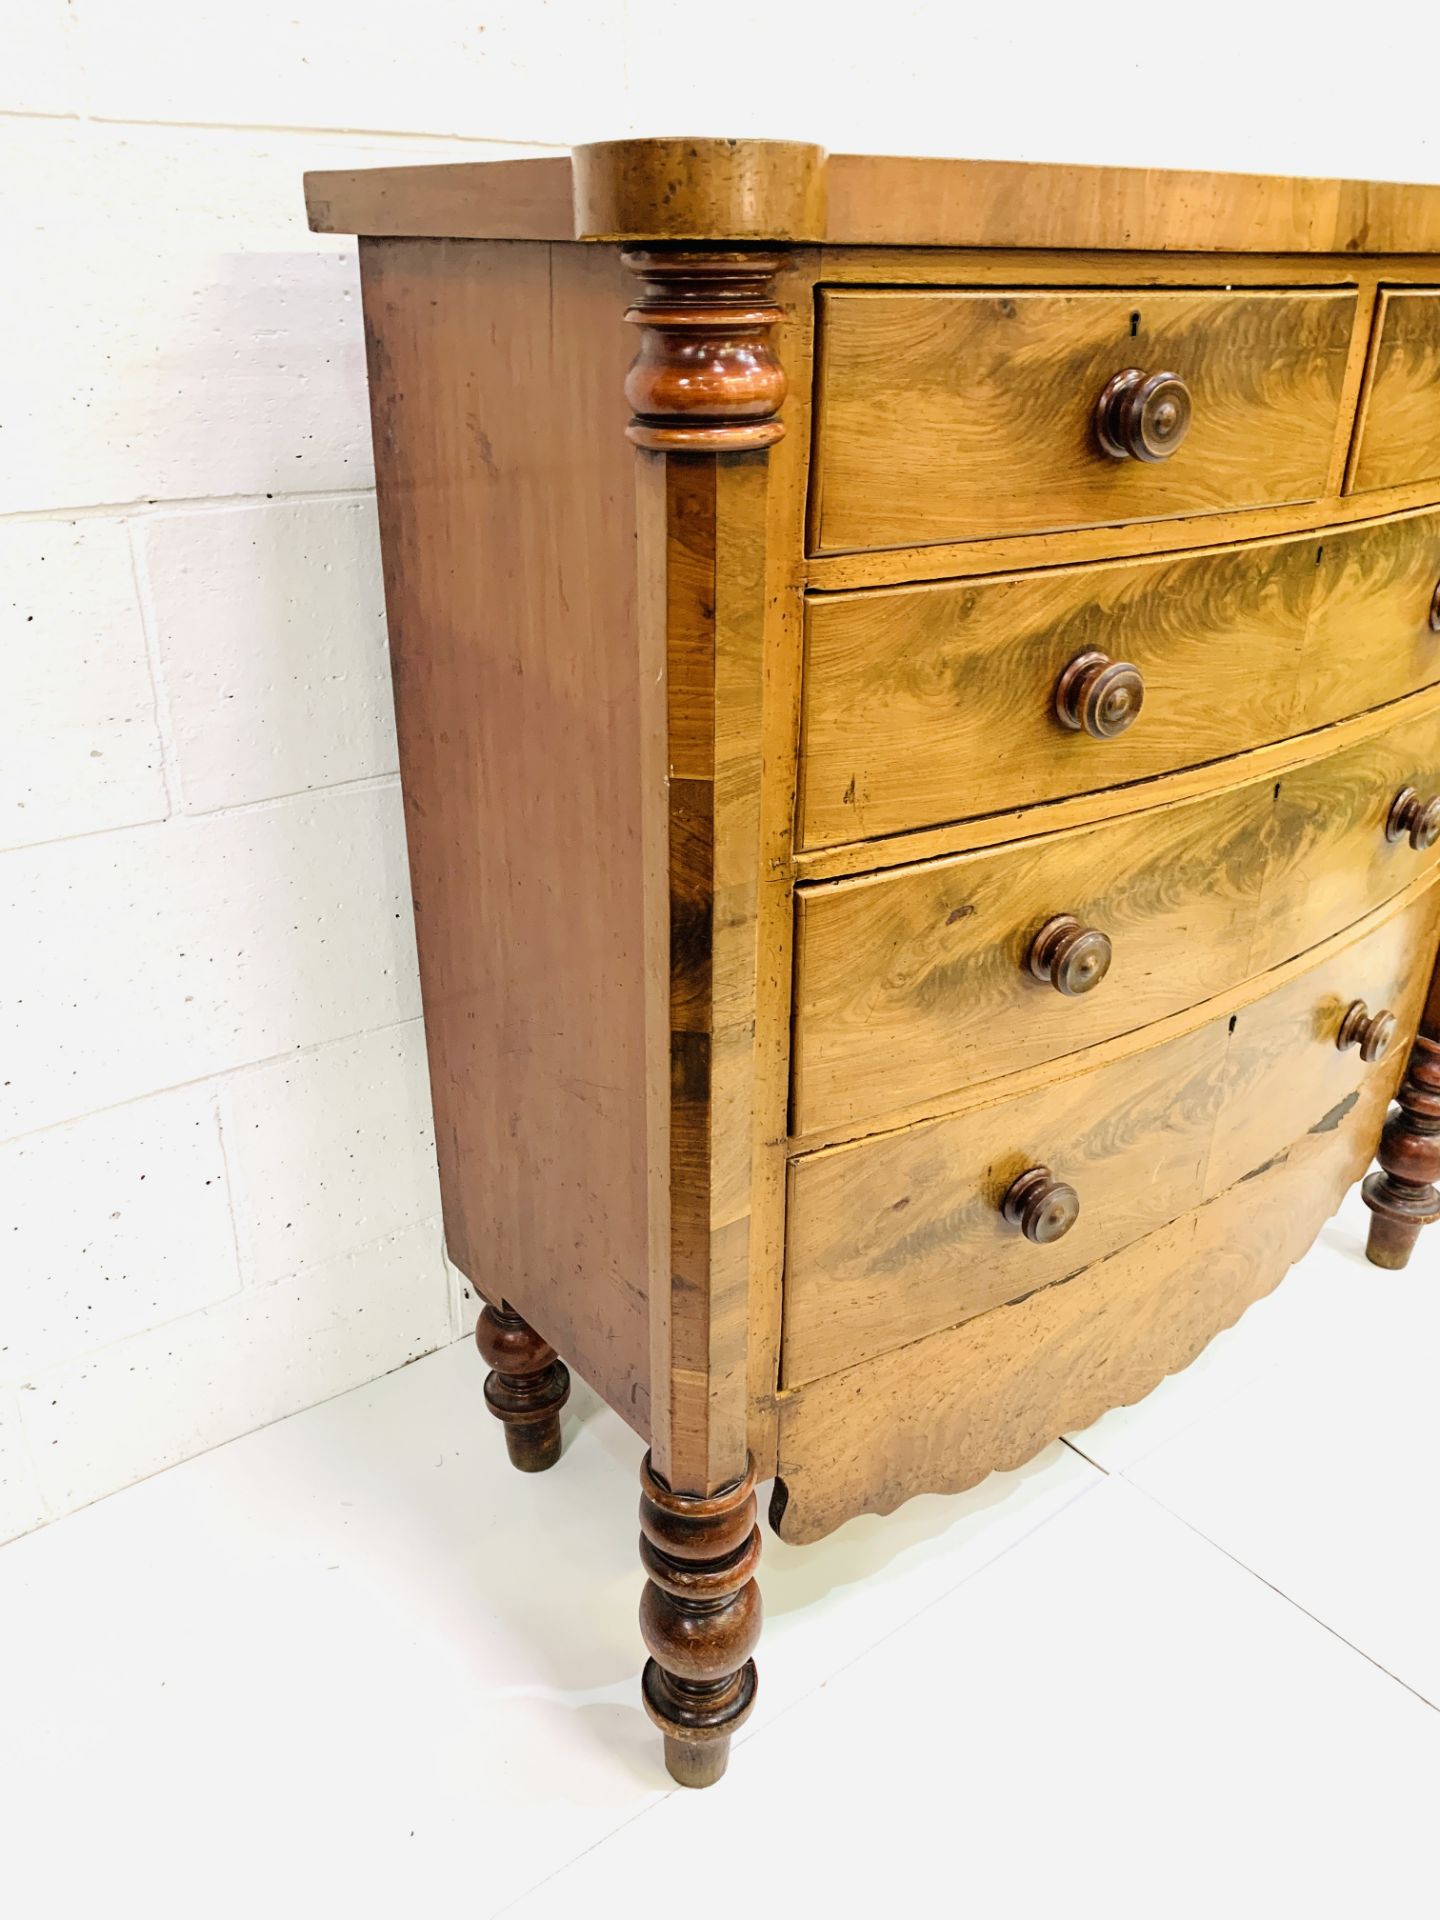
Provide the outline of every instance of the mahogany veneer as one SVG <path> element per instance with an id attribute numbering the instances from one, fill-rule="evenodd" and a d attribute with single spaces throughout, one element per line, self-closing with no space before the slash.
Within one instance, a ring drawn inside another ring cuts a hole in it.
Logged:
<path id="1" fill-rule="evenodd" d="M 1440 385 L 1440 188 L 840 156 L 796 143 L 636 139 L 537 160 L 309 176 L 312 225 L 360 237 L 381 530 L 416 919 L 448 1250 L 481 1294 L 487 1401 L 523 1470 L 554 1462 L 572 1367 L 648 1441 L 642 1501 L 644 1696 L 677 1781 L 710 1785 L 756 1696 L 756 1481 L 774 1478 L 771 1524 L 798 1541 L 929 1488 L 962 1488 L 1151 1388 L 1278 1281 L 1379 1147 L 1370 1258 L 1398 1267 L 1440 1205 Z"/>

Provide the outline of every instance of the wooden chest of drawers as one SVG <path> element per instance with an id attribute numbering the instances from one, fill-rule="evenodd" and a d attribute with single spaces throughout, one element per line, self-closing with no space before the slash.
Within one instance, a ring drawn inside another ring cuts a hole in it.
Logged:
<path id="1" fill-rule="evenodd" d="M 550 159 L 310 177 L 312 224 L 360 238 L 379 499 L 414 899 L 449 1251 L 481 1294 L 487 1398 L 522 1469 L 554 1462 L 572 1366 L 649 1442 L 642 1496 L 644 1695 L 677 1780 L 713 1781 L 756 1692 L 756 1481 L 774 1477 L 771 1524 L 797 1542 L 926 1489 L 960 1489 L 1148 1390 L 1277 1282 L 1373 1155 L 1371 1259 L 1398 1267 L 1440 1205 L 1440 497 L 1440 189 L 833 156 L 789 143 L 627 140 Z"/>

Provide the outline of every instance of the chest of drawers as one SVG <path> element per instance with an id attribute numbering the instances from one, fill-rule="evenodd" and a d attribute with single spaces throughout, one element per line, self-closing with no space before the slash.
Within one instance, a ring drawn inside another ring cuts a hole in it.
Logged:
<path id="1" fill-rule="evenodd" d="M 633 140 L 546 159 L 309 177 L 312 225 L 359 235 L 381 527 L 411 868 L 448 1250 L 481 1295 L 487 1400 L 521 1469 L 554 1463 L 572 1367 L 642 1436 L 643 1693 L 677 1780 L 712 1782 L 756 1694 L 758 1481 L 774 1478 L 771 1524 L 797 1542 L 926 1490 L 963 1488 L 1155 1386 L 1278 1281 L 1373 1156 L 1371 1260 L 1397 1267 L 1440 1210 L 1440 513 L 1440 189 L 836 156 L 791 143 Z"/>

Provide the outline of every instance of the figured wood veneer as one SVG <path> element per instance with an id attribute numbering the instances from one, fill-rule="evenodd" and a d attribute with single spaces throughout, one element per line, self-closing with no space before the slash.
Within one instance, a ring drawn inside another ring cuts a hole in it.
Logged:
<path id="1" fill-rule="evenodd" d="M 808 606 L 805 699 L 802 727 L 800 829 L 805 848 L 834 845 L 1076 794 L 1116 788 L 1318 728 L 1440 681 L 1440 639 L 1429 620 L 1440 567 L 1440 514 L 1425 512 L 1278 541 L 916 588 L 811 596 Z M 1053 691 L 1068 662 L 1099 647 L 1138 666 L 1146 685 L 1142 713 L 1126 731 L 1099 742 L 1055 723 Z"/>
<path id="2" fill-rule="evenodd" d="M 1132 1404 L 1190 1361 L 1251 1304 L 1271 1291 L 1306 1250 L 1368 1161 L 1393 1078 L 1387 1071 L 1368 1081 L 1355 1105 L 1338 1117 L 1325 1112 L 1265 1169 L 1060 1285 L 806 1386 L 781 1400 L 776 1485 L 770 1524 L 790 1544 L 816 1541 L 857 1513 L 888 1513 L 919 1492 L 961 1492 L 994 1472 L 1019 1468 L 1059 1434 L 1081 1430 L 1112 1407 Z"/>
<path id="3" fill-rule="evenodd" d="M 1430 974 L 1414 957 L 1433 939 L 1440 902 L 1432 889 L 1411 905 L 1241 1009 L 1157 1046 L 1097 1067 L 1075 1061 L 1060 1082 L 986 1105 L 983 1093 L 959 1114 L 801 1157 L 791 1167 L 783 1385 L 804 1382 L 963 1320 L 1064 1278 L 1245 1178 L 1325 1113 L 1353 1098 L 1375 1067 L 1335 1044 L 1345 1011 L 1355 999 L 1394 1009 L 1404 1031 L 1412 1031 Z M 1048 1246 L 1034 1246 L 1017 1236 L 1002 1216 L 1002 1201 L 1018 1173 L 1039 1162 L 1077 1190 L 1081 1210 L 1072 1231 Z"/>
<path id="4" fill-rule="evenodd" d="M 1344 751 L 1324 755 L 1274 780 L 1267 775 L 1201 798 L 927 864 L 798 889 L 792 1127 L 796 1136 L 853 1128 L 896 1110 L 939 1105 L 954 1090 L 1081 1050 L 1194 1005 L 1311 948 L 1440 866 L 1440 845 L 1416 848 L 1386 831 L 1396 793 L 1440 782 L 1440 698 L 1436 693 L 1426 711 Z M 1112 948 L 1108 972 L 1095 991 L 1073 998 L 1046 991 L 1036 979 L 1029 957 L 1038 932 L 1063 912 L 1104 933 Z"/>
<path id="5" fill-rule="evenodd" d="M 1440 289 L 1385 287 L 1380 292 L 1369 375 L 1362 403 L 1351 489 L 1361 491 L 1440 477 Z"/>
<path id="6" fill-rule="evenodd" d="M 1325 493 L 1356 306 L 1354 290 L 893 291 L 826 289 L 821 298 L 816 450 L 811 486 L 811 545 L 819 553 L 1110 524 L 1314 499 Z M 1139 359 L 1177 371 L 1193 393 L 1193 418 L 1183 446 L 1163 464 L 1109 458 L 1096 439 L 1096 404 L 1113 376 Z"/>

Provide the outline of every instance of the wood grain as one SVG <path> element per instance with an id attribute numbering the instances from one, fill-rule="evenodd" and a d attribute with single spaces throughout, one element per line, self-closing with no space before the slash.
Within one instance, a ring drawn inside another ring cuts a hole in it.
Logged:
<path id="1" fill-rule="evenodd" d="M 730 240 L 819 240 L 825 229 L 825 153 L 818 145 L 782 140 L 657 137 L 596 142 L 573 149 L 575 236 L 590 239 L 706 239 L 721 235 Z"/>
<path id="2" fill-rule="evenodd" d="M 1131 1404 L 1195 1357 L 1210 1340 L 1283 1279 L 1366 1164 L 1405 1057 L 1402 1045 L 1384 1062 L 1359 1072 L 1334 1053 L 1349 1091 L 1334 1099 L 1338 1081 L 1328 1058 L 1322 1080 L 1302 1076 L 1294 1098 L 1250 1138 L 1226 1132 L 1237 1106 L 1259 1104 L 1273 1084 L 1292 1009 L 1271 1005 L 1277 1021 L 1269 1045 L 1256 1041 L 1267 1014 L 1261 1001 L 1253 1033 L 1241 1040 L 1225 1112 L 1214 1130 L 1217 1144 L 1234 1138 L 1237 1151 L 1212 1163 L 1209 1200 L 1059 1284 L 786 1392 L 779 1403 L 778 1482 L 770 1520 L 784 1540 L 814 1541 L 859 1512 L 887 1513 L 918 1492 L 961 1492 L 993 1471 L 1017 1468 L 1060 1433 L 1082 1429 L 1110 1407 Z M 1354 954 L 1356 973 L 1393 964 L 1398 950 L 1404 980 L 1396 995 L 1406 1033 L 1414 1029 L 1434 952 L 1437 901 L 1431 896 L 1386 929 L 1375 959 Z M 1326 1055 L 1325 1037 L 1310 1038 L 1317 1063 Z M 1286 1120 L 1297 1128 L 1287 1144 L 1275 1145 Z M 1244 1147 L 1263 1156 L 1240 1172 Z"/>
<path id="3" fill-rule="evenodd" d="M 1069 166 L 867 155 L 832 155 L 817 167 L 814 189 L 829 206 L 817 232 L 814 198 L 796 201 L 785 230 L 773 216 L 755 237 L 865 246 L 1141 249 L 1295 253 L 1440 252 L 1440 189 L 1429 186 L 1130 168 Z M 312 174 L 306 180 L 311 224 L 322 231 L 460 238 L 584 239 L 611 232 L 611 212 L 590 213 L 587 191 L 572 192 L 569 155 L 524 160 Z M 635 139 L 607 144 L 606 169 L 644 185 L 627 205 L 625 239 L 661 239 L 675 231 L 677 196 L 686 207 L 682 226 L 689 237 L 720 240 L 745 237 L 746 208 L 715 185 L 738 174 L 764 183 L 768 149 L 786 142 Z M 704 158 L 676 179 L 650 155 L 696 148 Z"/>
<path id="4" fill-rule="evenodd" d="M 1267 291 L 895 291 L 833 289 L 822 291 L 816 450 L 811 483 L 811 548 L 818 553 L 1136 521 L 1319 498 L 1326 486 L 1355 309 L 1354 289 Z M 1194 421 L 1183 447 L 1161 465 L 1107 458 L 1096 446 L 1092 416 L 1099 392 L 1119 369 L 1138 366 L 1180 373 L 1194 395 Z"/>
<path id="5" fill-rule="evenodd" d="M 1249 545 L 1261 539 L 1327 530 L 1383 515 L 1395 515 L 1434 506 L 1440 488 L 1430 481 L 1339 496 L 1328 494 L 1319 501 L 1206 515 L 1202 527 L 1185 518 L 980 540 L 970 539 L 841 554 L 807 556 L 802 566 L 807 587 L 820 592 L 837 592 L 865 587 L 940 582 L 1042 567 L 1081 564 L 1147 554 L 1177 553 L 1222 544 Z M 1352 420 L 1347 415 L 1342 421 L 1347 441 Z"/>
<path id="6" fill-rule="evenodd" d="M 1351 485 L 1354 492 L 1440 477 L 1440 290 L 1387 287 L 1381 290 L 1375 324 L 1370 366 L 1362 399 Z"/>
<path id="7" fill-rule="evenodd" d="M 361 251 L 385 582 L 408 837 L 447 1245 L 456 1266 L 495 1304 L 503 1297 L 642 1434 L 649 1430 L 648 1287 L 656 1200 L 665 1187 L 649 1087 L 664 1031 L 664 891 L 647 877 L 646 837 L 663 802 L 663 663 L 637 625 L 633 563 L 634 495 L 622 384 L 632 344 L 621 321 L 629 280 L 614 255 L 517 246 L 370 242 Z"/>
<path id="8" fill-rule="evenodd" d="M 903 1108 L 943 1101 L 967 1085 L 1067 1054 L 1204 1000 L 1250 972 L 1250 948 L 1264 882 L 1272 785 L 1256 782 L 1199 801 L 912 868 L 798 890 L 792 1130 L 796 1136 L 859 1125 Z M 1114 954 L 1109 975 L 1091 993 L 1068 999 L 1030 974 L 1025 959 L 1037 931 L 1059 913 L 1071 913 L 1111 938 Z"/>
<path id="9" fill-rule="evenodd" d="M 1367 1162 L 1393 1079 L 1387 1070 L 1339 1123 L 1302 1136 L 1266 1171 L 1152 1233 L 1065 1283 L 799 1389 L 780 1401 L 776 1492 L 770 1521 L 783 1540 L 796 1544 L 816 1541 L 858 1513 L 889 1513 L 920 1492 L 959 1493 L 994 1472 L 1018 1468 L 1061 1433 L 1081 1430 L 1110 1408 L 1132 1404 L 1193 1359 L 1256 1300 L 1272 1290 L 1304 1252 Z"/>
<path id="10" fill-rule="evenodd" d="M 1251 1004 L 1156 1047 L 987 1107 L 799 1158 L 792 1167 L 783 1378 L 786 1386 L 822 1376 L 1056 1282 L 1256 1172 L 1318 1119 L 1353 1104 L 1378 1068 L 1335 1046 L 1341 1016 L 1355 998 L 1396 1013 L 1403 1035 L 1414 1032 L 1428 984 L 1440 901 L 1432 886 L 1418 900 Z M 1044 1247 L 1024 1241 L 1000 1218 L 999 1201 L 1020 1171 L 1043 1163 L 1081 1195 L 1079 1222 L 1064 1237 Z"/>
<path id="11" fill-rule="evenodd" d="M 799 833 L 806 850 L 1144 781 L 1327 725 L 1440 681 L 1440 640 L 1428 620 L 1440 568 L 1440 515 L 1429 512 L 1270 543 L 916 588 L 808 597 Z M 1091 647 L 1136 664 L 1145 678 L 1145 707 L 1130 731 L 1103 743 L 1065 729 L 1053 717 L 1053 690 L 1066 663 Z"/>
<path id="12" fill-rule="evenodd" d="M 1320 944 L 1440 865 L 1440 845 L 1423 851 L 1385 836 L 1386 815 L 1402 787 L 1440 795 L 1440 708 L 1433 707 L 1372 739 L 1272 780 L 1267 776 L 1191 801 L 931 863 L 798 889 L 792 1131 L 798 1136 L 856 1126 L 904 1110 L 937 1105 L 966 1085 L 1066 1056 L 1205 1000 Z M 1026 958 L 1037 931 L 1064 912 L 1107 935 L 1114 957 L 1099 987 L 1068 998 L 1031 974 Z"/>
<path id="13" fill-rule="evenodd" d="M 1425 687 L 1414 694 L 1308 733 L 1287 737 L 1221 760 L 1208 762 L 1143 781 L 955 821 L 882 839 L 851 842 L 831 847 L 794 850 L 793 863 L 798 880 L 836 879 L 874 871 L 878 863 L 909 864 L 1004 843 L 1008 840 L 1150 811 L 1253 779 L 1273 778 L 1384 734 L 1408 720 L 1422 718 L 1437 707 L 1437 688 Z"/>
<path id="14" fill-rule="evenodd" d="M 836 244 L 932 247 L 1014 247 L 1343 253 L 1440 251 L 1440 188 L 1172 170 L 834 154 L 827 167 L 827 239 Z"/>
<path id="15" fill-rule="evenodd" d="M 509 240 L 561 241 L 573 238 L 573 197 L 570 155 L 560 154 L 524 160 L 449 163 L 306 173 L 304 183 L 309 225 L 315 231 L 378 237 L 463 238 Z"/>
<path id="16" fill-rule="evenodd" d="M 1373 909 L 1440 864 L 1440 846 L 1418 852 L 1406 840 L 1388 841 L 1384 827 L 1392 802 L 1402 787 L 1416 787 L 1425 797 L 1440 793 L 1440 710 L 1397 724 L 1371 739 L 1282 775 L 1275 787 L 1262 898 L 1249 955 L 1250 970 L 1263 971 Z"/>
<path id="17" fill-rule="evenodd" d="M 668 770 L 670 935 L 669 1278 L 656 1281 L 651 1310 L 651 1357 L 657 1383 L 651 1445 L 656 1469 L 676 1492 L 707 1495 L 743 1474 L 747 1453 L 747 1323 L 759 827 L 760 741 L 767 466 L 764 452 L 726 456 L 637 452 L 641 626 L 649 647 L 668 654 Z"/>
<path id="18" fill-rule="evenodd" d="M 1416 901 L 1355 942 L 1332 953 L 1304 973 L 1235 1014 L 1227 1055 L 1225 1100 L 1206 1175 L 1205 1198 L 1211 1198 L 1254 1173 L 1323 1115 L 1331 1115 L 1376 1076 L 1392 1089 L 1422 1012 L 1435 952 L 1439 896 L 1433 885 Z M 1398 1017 L 1399 1035 L 1383 1061 L 1367 1065 L 1356 1051 L 1340 1052 L 1335 1041 L 1346 1007 L 1359 998 L 1373 1010 L 1388 1009 Z"/>
<path id="19" fill-rule="evenodd" d="M 786 434 L 771 450 L 767 532 L 759 882 L 757 905 L 757 980 L 749 1305 L 750 1447 L 768 1476 L 774 1461 L 774 1394 L 779 1381 L 788 1128 L 792 991 L 794 794 L 802 659 L 804 598 L 794 559 L 803 549 L 805 477 L 809 449 L 814 257 L 798 253 L 780 270 L 775 295 L 784 317 L 774 331 L 774 348 L 789 378 L 781 417 Z"/>
<path id="20" fill-rule="evenodd" d="M 804 1382 L 969 1318 L 1039 1287 L 1050 1285 L 1199 1203 L 1212 1134 L 1223 1095 L 1226 1027 L 1222 1021 L 1110 1066 L 990 1107 L 797 1159 L 791 1169 L 783 1385 Z M 1063 1238 L 1035 1246 L 1001 1218 L 1000 1201 L 1016 1176 L 1035 1165 L 1045 1165 L 1080 1196 L 1079 1220 Z"/>

